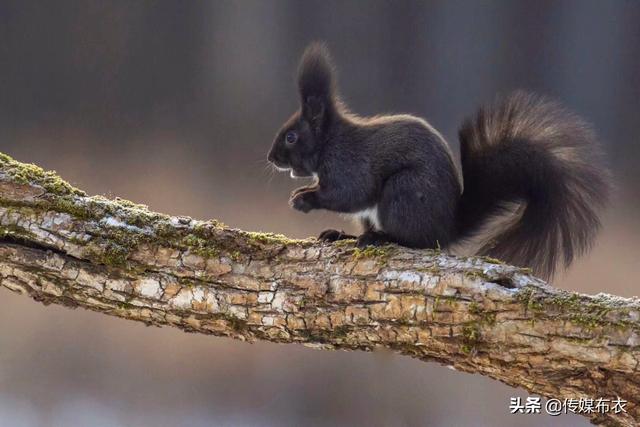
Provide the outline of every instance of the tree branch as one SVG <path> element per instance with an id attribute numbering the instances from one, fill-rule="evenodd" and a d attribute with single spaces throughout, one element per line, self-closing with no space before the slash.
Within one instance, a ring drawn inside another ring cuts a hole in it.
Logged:
<path id="1" fill-rule="evenodd" d="M 184 217 L 169 217 L 124 200 L 90 197 L 61 180 L 56 174 L 0 156 L 0 286 L 29 295 L 38 301 L 84 308 L 153 325 L 169 325 L 190 331 L 236 338 L 247 341 L 296 342 L 319 348 L 370 350 L 381 346 L 427 361 L 436 361 L 466 372 L 478 373 L 544 396 L 558 398 L 620 398 L 628 400 L 627 413 L 587 414 L 594 423 L 631 426 L 640 423 L 640 301 L 602 294 L 591 296 L 558 290 L 531 276 L 528 271 L 485 258 L 460 258 L 433 251 L 411 250 L 395 246 L 355 250 L 352 240 L 331 245 L 310 240 L 292 240 L 282 236 L 231 229 L 216 221 L 203 222 Z"/>

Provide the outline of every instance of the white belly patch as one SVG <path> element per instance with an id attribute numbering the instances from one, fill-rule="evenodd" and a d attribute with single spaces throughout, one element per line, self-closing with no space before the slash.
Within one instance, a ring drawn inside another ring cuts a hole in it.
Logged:
<path id="1" fill-rule="evenodd" d="M 373 206 L 365 209 L 354 213 L 346 214 L 346 216 L 356 220 L 368 220 L 373 226 L 375 230 L 382 231 L 378 213 L 378 209 L 377 204 Z"/>

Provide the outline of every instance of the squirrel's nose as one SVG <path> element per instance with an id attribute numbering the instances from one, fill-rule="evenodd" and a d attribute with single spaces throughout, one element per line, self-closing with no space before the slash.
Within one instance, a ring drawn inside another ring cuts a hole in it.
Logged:
<path id="1" fill-rule="evenodd" d="M 269 162 L 270 162 L 277 167 L 284 167 L 282 166 L 284 162 L 280 159 L 272 152 L 270 152 L 267 158 Z"/>

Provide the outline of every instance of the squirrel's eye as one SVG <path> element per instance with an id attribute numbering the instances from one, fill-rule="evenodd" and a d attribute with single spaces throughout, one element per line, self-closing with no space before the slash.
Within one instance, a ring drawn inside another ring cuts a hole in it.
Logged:
<path id="1" fill-rule="evenodd" d="M 297 133 L 293 131 L 290 131 L 286 133 L 285 137 L 285 141 L 290 144 L 292 144 L 296 142 L 298 138 L 298 137 Z"/>

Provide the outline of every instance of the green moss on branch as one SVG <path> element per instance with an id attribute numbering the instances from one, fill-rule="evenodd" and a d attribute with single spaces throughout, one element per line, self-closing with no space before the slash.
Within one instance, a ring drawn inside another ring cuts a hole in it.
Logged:
<path id="1" fill-rule="evenodd" d="M 42 187 L 49 192 L 59 195 L 79 195 L 84 196 L 87 194 L 72 186 L 68 183 L 60 178 L 54 171 L 45 171 L 40 167 L 33 164 L 27 164 L 16 161 L 6 154 L 0 153 L 0 169 L 6 174 L 12 178 L 14 182 L 21 184 L 34 184 Z"/>
<path id="2" fill-rule="evenodd" d="M 625 330 L 631 328 L 640 332 L 637 322 L 630 319 L 628 307 L 616 307 L 616 301 L 612 297 L 601 295 L 593 297 L 562 291 L 556 294 L 550 295 L 540 291 L 534 287 L 524 287 L 518 291 L 516 298 L 523 306 L 525 310 L 531 313 L 535 319 L 545 317 L 557 317 L 565 319 L 580 327 L 590 330 L 598 328 L 610 328 L 618 330 Z"/>

